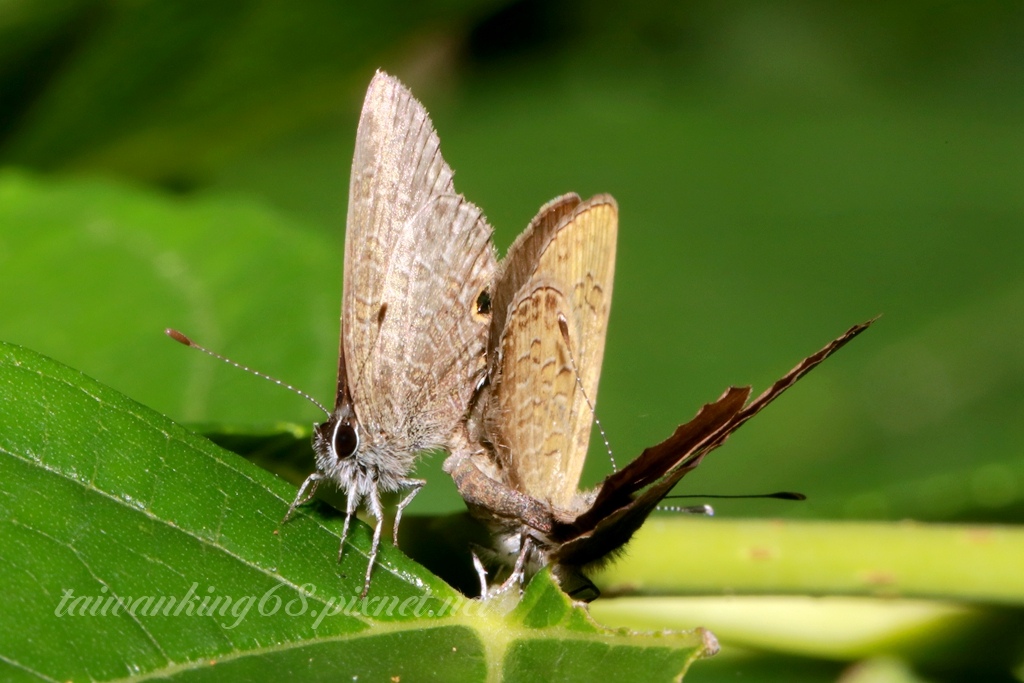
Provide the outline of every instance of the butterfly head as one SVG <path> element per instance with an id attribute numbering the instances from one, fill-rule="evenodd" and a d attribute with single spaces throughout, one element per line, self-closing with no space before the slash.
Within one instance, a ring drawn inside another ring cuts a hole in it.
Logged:
<path id="1" fill-rule="evenodd" d="M 314 427 L 313 442 L 318 469 L 328 475 L 354 463 L 360 446 L 360 433 L 358 424 L 349 405 L 343 405 L 324 422 Z"/>

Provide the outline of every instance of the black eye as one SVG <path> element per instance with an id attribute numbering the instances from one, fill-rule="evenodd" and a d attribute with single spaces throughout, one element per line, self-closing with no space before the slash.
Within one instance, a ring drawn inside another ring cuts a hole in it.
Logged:
<path id="1" fill-rule="evenodd" d="M 359 439 L 355 428 L 350 424 L 346 422 L 339 422 L 335 429 L 332 443 L 335 454 L 338 459 L 342 459 L 350 457 L 354 455 L 359 445 Z"/>

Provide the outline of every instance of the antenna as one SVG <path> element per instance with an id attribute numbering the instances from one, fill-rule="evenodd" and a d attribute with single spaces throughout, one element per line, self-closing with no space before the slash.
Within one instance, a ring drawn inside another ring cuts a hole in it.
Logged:
<path id="1" fill-rule="evenodd" d="M 678 513 L 699 515 L 711 517 L 715 514 L 714 510 L 711 505 L 706 505 L 688 506 L 656 506 L 659 511 L 673 512 Z"/>
<path id="2" fill-rule="evenodd" d="M 806 501 L 807 497 L 792 490 L 778 490 L 773 494 L 740 494 L 732 496 L 725 494 L 680 494 L 676 496 L 667 496 L 661 500 L 687 498 L 773 498 L 779 501 Z M 698 505 L 682 507 L 675 505 L 658 505 L 657 509 L 664 512 L 681 512 L 686 514 L 715 516 L 715 510 L 709 505 Z"/>
<path id="3" fill-rule="evenodd" d="M 684 494 L 665 496 L 665 499 L 698 498 L 739 499 L 744 499 L 767 498 L 784 500 L 803 501 L 807 498 L 804 494 L 797 492 L 790 492 L 784 491 L 764 494 L 738 494 L 734 495 L 722 494 Z"/>
<path id="4" fill-rule="evenodd" d="M 735 499 L 769 498 L 774 499 L 800 501 L 806 500 L 806 496 L 801 493 L 784 491 L 765 494 L 740 494 L 736 495 L 720 494 L 683 494 L 666 496 L 662 499 L 702 498 Z M 697 514 L 709 516 L 714 516 L 714 509 L 707 504 L 695 506 L 663 506 L 659 505 L 656 509 L 660 511 L 691 514 Z"/>
<path id="5" fill-rule="evenodd" d="M 608 439 L 601 423 L 596 413 L 596 409 L 586 392 L 582 384 L 581 375 L 575 362 L 569 337 L 567 320 L 563 314 L 559 313 L 558 318 L 558 322 L 559 328 L 569 354 L 570 361 L 573 367 L 576 382 L 592 414 L 594 421 L 598 428 L 607 451 L 612 467 L 613 473 L 618 471 L 616 462 Z"/>
<path id="6" fill-rule="evenodd" d="M 237 368 L 264 379 L 268 380 L 301 396 L 321 409 L 330 418 L 332 414 L 321 404 L 309 394 L 291 385 L 266 374 L 234 361 L 222 355 L 212 351 L 196 343 L 178 330 L 167 328 L 164 333 L 174 340 L 188 347 L 196 349 Z"/>

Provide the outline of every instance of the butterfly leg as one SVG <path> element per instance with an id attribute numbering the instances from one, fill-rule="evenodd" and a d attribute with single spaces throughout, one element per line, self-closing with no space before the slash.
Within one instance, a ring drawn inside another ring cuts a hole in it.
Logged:
<path id="1" fill-rule="evenodd" d="M 520 548 L 515 562 L 510 575 L 495 590 L 488 592 L 487 597 L 494 597 L 505 593 L 518 584 L 521 593 L 525 579 L 525 567 L 530 554 L 534 548 L 533 540 L 524 530 L 519 534 Z"/>
<path id="2" fill-rule="evenodd" d="M 393 530 L 393 545 L 398 546 L 398 538 L 399 526 L 403 511 L 411 502 L 425 484 L 425 480 L 415 479 L 406 479 L 401 482 L 403 486 L 411 489 L 407 496 L 399 503 L 397 507 Z"/>
<path id="3" fill-rule="evenodd" d="M 364 585 L 360 598 L 365 597 L 369 590 L 372 570 L 375 563 L 379 548 L 382 529 L 384 521 L 384 516 L 380 501 L 379 494 L 375 487 L 367 496 L 368 507 L 370 512 L 376 520 L 376 523 L 369 558 L 365 576 Z"/>
<path id="4" fill-rule="evenodd" d="M 344 553 L 344 548 L 350 528 L 350 523 L 357 510 L 360 498 L 356 489 L 353 487 L 348 490 L 346 509 L 346 513 L 343 525 L 338 557 L 338 561 L 340 562 Z"/>
<path id="5" fill-rule="evenodd" d="M 480 599 L 485 600 L 492 596 L 489 591 L 488 578 L 486 570 L 482 562 L 476 553 L 476 552 L 471 551 L 471 555 L 473 563 L 480 585 Z"/>
<path id="6" fill-rule="evenodd" d="M 521 548 L 516 560 L 513 570 L 508 580 L 509 583 L 518 583 L 521 590 L 525 579 L 525 567 L 530 553 L 533 549 L 533 545 L 532 538 L 528 535 L 524 529 L 520 535 L 520 540 Z"/>
<path id="7" fill-rule="evenodd" d="M 296 497 L 290 506 L 281 524 L 287 523 L 294 513 L 297 508 L 310 501 L 315 495 L 318 485 L 325 478 L 320 472 L 313 472 L 303 483 L 299 489 Z"/>
<path id="8" fill-rule="evenodd" d="M 502 593 L 518 584 L 521 593 L 525 579 L 525 567 L 533 547 L 532 539 L 524 530 L 520 534 L 520 550 L 518 554 L 511 573 L 497 592 Z"/>

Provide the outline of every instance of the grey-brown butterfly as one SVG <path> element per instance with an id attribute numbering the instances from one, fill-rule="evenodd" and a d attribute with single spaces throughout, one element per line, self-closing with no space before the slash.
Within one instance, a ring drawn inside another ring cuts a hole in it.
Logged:
<path id="1" fill-rule="evenodd" d="M 611 303 L 617 235 L 617 205 L 612 197 L 602 194 L 583 202 L 573 193 L 549 202 L 510 248 L 499 269 L 492 292 L 489 383 L 481 390 L 473 422 L 473 435 L 483 448 L 472 458 L 451 457 L 446 464 L 474 512 L 494 528 L 502 556 L 516 557 L 523 530 L 534 533 L 550 526 L 553 517 L 569 519 L 585 510 L 585 502 L 577 490 L 589 441 Z M 533 543 L 543 554 L 549 546 L 542 537 Z M 486 478 L 463 476 L 467 472 L 486 472 Z"/>
<path id="2" fill-rule="evenodd" d="M 610 306 L 618 214 L 613 199 L 603 195 L 581 203 L 576 195 L 566 195 L 545 206 L 503 260 L 492 292 L 493 316 L 489 355 L 489 384 L 481 391 L 473 430 L 483 448 L 473 456 L 453 456 L 445 463 L 472 512 L 493 528 L 498 557 L 513 569 L 512 579 L 549 564 L 566 589 L 577 597 L 592 598 L 598 593 L 581 570 L 619 550 L 678 481 L 741 425 L 813 367 L 866 328 L 867 324 L 856 326 L 799 365 L 748 405 L 749 388 L 730 388 L 718 401 L 704 406 L 692 421 L 680 426 L 669 439 L 644 451 L 638 458 L 590 491 L 579 492 L 578 483 L 588 444 Z"/>
<path id="3" fill-rule="evenodd" d="M 452 172 L 440 154 L 439 140 L 425 109 L 397 79 L 378 71 L 367 91 L 358 127 L 350 184 L 345 249 L 340 343 L 335 407 L 328 420 L 314 428 L 314 442 L 317 470 L 305 480 L 287 514 L 312 498 L 318 485 L 326 480 L 347 493 L 342 551 L 352 517 L 362 503 L 376 521 L 363 592 L 368 590 L 383 527 L 382 493 L 408 491 L 397 507 L 393 534 L 396 544 L 401 514 L 425 482 L 409 476 L 418 453 L 433 449 L 452 450 L 465 443 L 464 420 L 469 402 L 485 374 L 485 347 L 490 319 L 487 291 L 496 266 L 490 228 L 479 209 L 454 190 Z"/>

